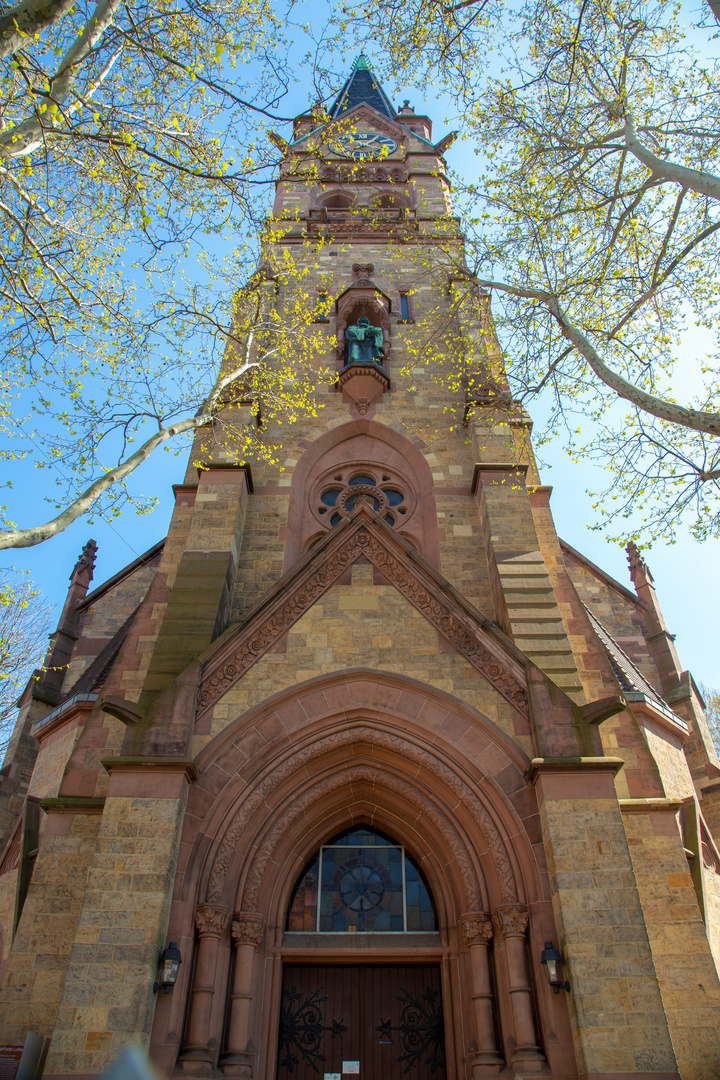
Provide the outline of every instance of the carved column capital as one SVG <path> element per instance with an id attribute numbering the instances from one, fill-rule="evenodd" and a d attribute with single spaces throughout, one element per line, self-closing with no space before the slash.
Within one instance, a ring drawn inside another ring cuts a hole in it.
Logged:
<path id="1" fill-rule="evenodd" d="M 504 938 L 513 937 L 524 937 L 528 922 L 528 909 L 523 905 L 507 905 L 495 910 L 495 918 L 496 924 Z"/>
<path id="2" fill-rule="evenodd" d="M 482 912 L 471 912 L 460 916 L 459 924 L 464 942 L 468 947 L 476 945 L 488 945 L 493 935 L 492 921 L 489 914 Z"/>
<path id="3" fill-rule="evenodd" d="M 195 924 L 200 937 L 220 937 L 227 927 L 229 916 L 229 910 L 221 906 L 210 904 L 202 904 L 197 907 L 195 914 Z"/>
<path id="4" fill-rule="evenodd" d="M 259 946 L 261 942 L 264 928 L 264 918 L 258 914 L 245 912 L 236 912 L 233 917 L 231 927 L 231 935 L 236 946 L 244 945 Z"/>

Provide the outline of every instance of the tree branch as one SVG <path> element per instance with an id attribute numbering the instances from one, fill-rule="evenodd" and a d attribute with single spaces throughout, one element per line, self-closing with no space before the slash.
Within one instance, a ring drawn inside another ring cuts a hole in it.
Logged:
<path id="1" fill-rule="evenodd" d="M 657 157 L 637 138 L 635 123 L 632 113 L 628 112 L 625 121 L 623 134 L 625 143 L 629 151 L 655 174 L 714 200 L 720 200 L 720 178 L 710 173 L 697 171 Z"/>
<path id="2" fill-rule="evenodd" d="M 641 410 L 668 422 L 715 436 L 720 436 L 720 413 L 696 410 L 669 402 L 638 387 L 608 367 L 584 334 L 571 322 L 554 295 L 545 291 L 508 285 L 497 281 L 473 277 L 474 281 L 482 288 L 493 289 L 524 299 L 536 300 L 544 305 L 559 325 L 563 335 L 586 360 L 599 379 L 620 397 L 629 401 Z"/>
<path id="3" fill-rule="evenodd" d="M 44 525 L 9 531 L 0 533 L 0 549 L 27 547 L 34 546 L 62 531 L 78 518 L 90 510 L 94 502 L 107 490 L 124 479 L 150 457 L 154 450 L 173 437 L 198 429 L 212 423 L 216 406 L 223 390 L 254 367 L 259 366 L 259 362 L 243 364 L 220 379 L 206 403 L 195 416 L 162 427 L 152 436 L 129 458 L 94 481 L 89 486 L 67 509 Z M 233 402 L 222 401 L 222 407 L 228 407 Z"/>
<path id="4" fill-rule="evenodd" d="M 0 60 L 12 55 L 24 45 L 28 36 L 35 35 L 66 14 L 74 4 L 75 0 L 22 0 L 22 2 L 7 10 L 0 17 Z"/>

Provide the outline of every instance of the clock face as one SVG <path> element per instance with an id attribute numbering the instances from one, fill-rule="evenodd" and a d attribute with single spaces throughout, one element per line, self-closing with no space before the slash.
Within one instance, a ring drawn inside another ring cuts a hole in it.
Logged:
<path id="1" fill-rule="evenodd" d="M 343 134 L 333 141 L 331 148 L 333 152 L 339 156 L 349 157 L 359 161 L 373 160 L 385 157 L 397 150 L 398 146 L 397 142 L 386 136 L 374 133 L 360 132 Z"/>

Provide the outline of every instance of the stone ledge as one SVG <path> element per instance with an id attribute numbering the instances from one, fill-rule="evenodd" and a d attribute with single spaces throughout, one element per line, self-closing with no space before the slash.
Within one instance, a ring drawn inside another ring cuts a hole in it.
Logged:
<path id="1" fill-rule="evenodd" d="M 665 798 L 636 798 L 632 799 L 618 799 L 622 813 L 644 813 L 654 811 L 670 811 L 674 813 L 681 809 L 683 805 L 682 800 L 676 800 Z"/>
<path id="2" fill-rule="evenodd" d="M 589 772 L 610 771 L 615 775 L 625 764 L 624 759 L 613 757 L 560 757 L 556 758 L 533 758 L 525 775 L 529 782 L 534 783 L 541 773 L 565 773 L 582 771 Z"/>
<path id="3" fill-rule="evenodd" d="M 191 783 L 199 779 L 200 774 L 194 761 L 190 759 L 155 756 L 121 756 L 114 758 L 100 760 L 101 764 L 109 774 L 120 773 L 145 772 L 155 770 L 164 773 L 180 772 L 184 774 L 187 780 Z"/>
<path id="4" fill-rule="evenodd" d="M 105 797 L 67 796 L 60 796 L 55 798 L 39 799 L 39 805 L 46 813 L 55 812 L 86 813 L 91 814 L 102 813 L 105 803 Z"/>

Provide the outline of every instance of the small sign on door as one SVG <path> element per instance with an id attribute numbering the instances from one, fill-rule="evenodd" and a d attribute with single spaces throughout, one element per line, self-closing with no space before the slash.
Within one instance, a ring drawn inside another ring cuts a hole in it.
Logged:
<path id="1" fill-rule="evenodd" d="M 324 1080 L 342 1080 L 342 1075 L 339 1073 L 330 1073 L 326 1072 L 324 1075 Z"/>
<path id="2" fill-rule="evenodd" d="M 343 1074 L 360 1074 L 360 1061 L 342 1061 L 342 1070 Z"/>

